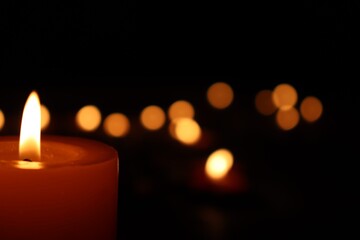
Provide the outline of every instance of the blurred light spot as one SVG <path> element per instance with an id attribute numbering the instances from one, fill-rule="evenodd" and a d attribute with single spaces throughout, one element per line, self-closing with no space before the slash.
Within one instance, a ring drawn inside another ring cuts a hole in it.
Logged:
<path id="1" fill-rule="evenodd" d="M 158 106 L 154 105 L 150 105 L 142 110 L 140 117 L 141 124 L 147 129 L 150 130 L 157 130 L 161 128 L 164 124 L 166 119 L 165 111 L 164 113 L 163 109 Z"/>
<path id="2" fill-rule="evenodd" d="M 270 90 L 263 90 L 259 92 L 258 92 L 255 97 L 255 106 L 258 112 L 263 115 L 268 116 L 276 112 L 276 107 L 272 99 L 272 91 Z"/>
<path id="3" fill-rule="evenodd" d="M 50 122 L 50 113 L 48 109 L 45 105 L 41 105 L 41 129 L 43 130 L 47 128 L 49 126 Z"/>
<path id="4" fill-rule="evenodd" d="M 297 102 L 298 97 L 296 89 L 291 85 L 289 84 L 284 83 L 277 86 L 276 86 L 273 92 L 272 97 L 275 106 L 282 110 L 286 110 L 289 109 L 294 106 Z"/>
<path id="5" fill-rule="evenodd" d="M 5 123 L 5 117 L 1 109 L 0 112 L 0 131 L 2 129 Z"/>
<path id="6" fill-rule="evenodd" d="M 194 120 L 190 118 L 179 118 L 174 122 L 175 124 L 175 131 L 176 139 L 180 141 L 182 143 L 187 145 L 191 145 L 194 144 L 200 139 L 201 135 L 201 129 L 198 123 Z"/>
<path id="7" fill-rule="evenodd" d="M 170 120 L 174 120 L 176 118 L 193 118 L 194 116 L 194 109 L 192 105 L 187 101 L 183 100 L 179 100 L 171 104 L 168 110 L 168 115 Z"/>
<path id="8" fill-rule="evenodd" d="M 302 116 L 306 121 L 310 122 L 314 122 L 320 118 L 322 114 L 323 110 L 323 107 L 321 101 L 317 98 L 313 96 L 309 96 L 305 98 L 304 99 L 300 106 L 300 112 Z"/>
<path id="9" fill-rule="evenodd" d="M 129 131 L 130 127 L 130 122 L 126 116 L 124 114 L 120 113 L 112 113 L 105 118 L 103 126 L 105 133 L 113 137 L 122 137 L 126 135 Z"/>
<path id="10" fill-rule="evenodd" d="M 232 103 L 234 96 L 233 90 L 230 85 L 224 82 L 216 82 L 209 87 L 207 91 L 207 99 L 211 106 L 218 109 L 224 109 L 226 108 Z"/>
<path id="11" fill-rule="evenodd" d="M 223 148 L 215 151 L 209 156 L 206 162 L 205 167 L 205 171 L 208 177 L 212 179 L 217 180 L 222 178 L 226 176 L 229 171 L 232 167 L 234 161 L 232 153 L 228 150 Z"/>
<path id="12" fill-rule="evenodd" d="M 291 109 L 283 110 L 279 109 L 279 110 L 276 115 L 276 121 L 279 127 L 284 130 L 290 130 L 296 127 L 299 122 L 299 114 L 298 110 L 294 108 L 289 108 Z"/>
<path id="13" fill-rule="evenodd" d="M 176 132 L 175 133 L 176 122 L 180 119 L 182 118 L 177 118 L 172 120 L 171 120 L 169 125 L 168 128 L 169 133 L 172 138 L 177 139 Z"/>
<path id="14" fill-rule="evenodd" d="M 81 108 L 76 115 L 76 122 L 81 129 L 85 131 L 92 131 L 96 130 L 99 126 L 102 118 L 100 110 L 95 106 L 93 105 L 88 105 Z"/>

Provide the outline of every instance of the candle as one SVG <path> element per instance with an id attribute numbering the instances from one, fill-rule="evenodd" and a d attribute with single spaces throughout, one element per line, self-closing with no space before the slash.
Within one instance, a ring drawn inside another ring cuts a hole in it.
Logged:
<path id="1" fill-rule="evenodd" d="M 0 240 L 62 240 L 79 239 L 94 240 L 116 240 L 117 214 L 118 172 L 118 155 L 116 150 L 110 146 L 94 140 L 65 136 L 44 136 L 40 136 L 40 108 L 37 92 L 32 92 L 29 97 L 25 106 L 22 121 L 20 137 L 12 136 L 6 136 L 0 137 Z"/>
<path id="2" fill-rule="evenodd" d="M 227 149 L 222 148 L 215 151 L 207 158 L 206 162 L 201 161 L 200 164 L 194 165 L 193 174 L 191 180 L 191 185 L 198 190 L 207 191 L 212 192 L 216 194 L 220 193 L 224 194 L 237 193 L 242 193 L 248 191 L 248 185 L 247 180 L 239 163 L 234 163 L 233 156 L 231 152 Z"/>

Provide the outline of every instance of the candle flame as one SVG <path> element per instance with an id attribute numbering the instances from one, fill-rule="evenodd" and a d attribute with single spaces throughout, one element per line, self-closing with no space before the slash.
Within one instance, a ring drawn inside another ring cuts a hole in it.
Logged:
<path id="1" fill-rule="evenodd" d="M 41 106 L 40 101 L 38 95 L 36 91 L 32 91 L 29 96 L 26 102 L 23 112 L 21 126 L 20 134 L 19 151 L 19 159 L 29 159 L 32 161 L 40 161 L 40 146 L 41 124 Z"/>
<path id="2" fill-rule="evenodd" d="M 224 178 L 232 167 L 234 162 L 232 153 L 229 150 L 225 149 L 219 149 L 211 154 L 208 158 L 205 167 L 205 171 L 208 177 L 214 180 L 218 180 Z"/>

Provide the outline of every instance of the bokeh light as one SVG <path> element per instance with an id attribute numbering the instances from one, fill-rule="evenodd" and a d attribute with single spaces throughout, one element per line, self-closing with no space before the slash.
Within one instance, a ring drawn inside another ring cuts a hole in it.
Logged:
<path id="1" fill-rule="evenodd" d="M 41 107 L 41 130 L 44 130 L 49 126 L 51 118 L 50 115 L 50 113 L 48 109 L 45 105 L 42 104 Z"/>
<path id="2" fill-rule="evenodd" d="M 187 145 L 191 145 L 197 143 L 199 140 L 201 136 L 201 129 L 198 123 L 194 120 L 190 118 L 177 118 L 175 122 L 174 121 L 175 127 L 175 133 L 176 139 L 182 143 Z"/>
<path id="3" fill-rule="evenodd" d="M 2 111 L 1 109 L 0 111 L 0 129 L 1 131 L 4 126 L 5 122 L 5 116 L 3 112 Z"/>
<path id="4" fill-rule="evenodd" d="M 168 110 L 168 116 L 170 120 L 173 120 L 177 118 L 193 118 L 195 113 L 194 109 L 191 103 L 187 101 L 183 100 L 179 100 L 171 104 Z"/>
<path id="5" fill-rule="evenodd" d="M 268 116 L 272 115 L 276 110 L 277 109 L 272 99 L 272 91 L 270 90 L 265 89 L 258 92 L 255 97 L 255 106 L 258 112 L 263 115 Z"/>
<path id="6" fill-rule="evenodd" d="M 205 170 L 206 174 L 210 179 L 217 180 L 222 178 L 226 176 L 229 171 L 232 168 L 234 161 L 233 155 L 228 149 L 222 148 L 213 152 L 208 158 L 205 165 Z"/>
<path id="7" fill-rule="evenodd" d="M 290 130 L 294 128 L 298 125 L 300 117 L 297 109 L 292 107 L 292 108 L 285 110 L 279 109 L 277 113 L 276 114 L 276 121 L 279 127 L 283 130 Z"/>
<path id="8" fill-rule="evenodd" d="M 316 97 L 312 96 L 307 96 L 309 97 L 304 98 L 300 106 L 300 111 L 302 118 L 306 120 L 308 122 L 314 122 L 318 120 L 321 116 L 323 112 L 323 106 L 320 100 Z"/>
<path id="9" fill-rule="evenodd" d="M 164 111 L 161 107 L 154 105 L 150 105 L 143 109 L 140 115 L 140 121 L 141 123 L 146 129 L 151 130 L 157 130 L 161 128 L 164 124 L 166 119 L 166 115 Z"/>
<path id="10" fill-rule="evenodd" d="M 229 84 L 224 82 L 217 82 L 215 83 L 214 83 L 208 88 L 207 93 L 207 99 L 210 105 L 215 108 L 218 109 L 224 109 L 228 107 L 233 102 L 234 94 L 233 90 Z"/>
<path id="11" fill-rule="evenodd" d="M 99 108 L 93 105 L 88 105 L 83 107 L 77 112 L 76 117 L 76 122 L 77 124 L 82 130 L 87 131 L 92 131 L 96 130 L 99 126 L 101 122 L 102 118 L 101 112 L 100 112 Z"/>
<path id="12" fill-rule="evenodd" d="M 126 115 L 125 115 L 121 113 L 112 113 L 107 116 L 104 120 L 103 127 L 106 134 L 113 137 L 123 137 L 127 135 L 130 129 L 130 122 Z"/>
<path id="13" fill-rule="evenodd" d="M 275 106 L 282 110 L 286 110 L 292 108 L 290 107 L 294 107 L 297 102 L 298 98 L 298 95 L 296 90 L 292 85 L 285 83 L 281 84 L 280 84 L 275 87 L 272 96 L 273 101 L 275 105 Z"/>
<path id="14" fill-rule="evenodd" d="M 180 119 L 182 118 L 177 118 L 175 119 L 170 121 L 168 128 L 168 131 L 171 137 L 175 139 L 177 139 L 176 132 L 175 133 L 176 122 Z"/>

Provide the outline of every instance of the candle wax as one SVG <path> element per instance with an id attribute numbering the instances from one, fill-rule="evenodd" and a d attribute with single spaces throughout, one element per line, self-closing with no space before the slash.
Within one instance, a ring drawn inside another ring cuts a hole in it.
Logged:
<path id="1" fill-rule="evenodd" d="M 73 239 L 100 240 L 116 240 L 117 214 L 118 170 L 118 158 L 117 151 L 108 145 L 92 140 L 72 137 L 58 136 L 43 136 L 41 140 L 41 162 L 28 162 L 18 159 L 18 152 L 19 138 L 10 136 L 0 137 L 0 240 L 69 240 Z"/>

